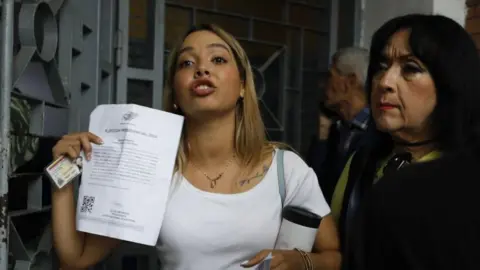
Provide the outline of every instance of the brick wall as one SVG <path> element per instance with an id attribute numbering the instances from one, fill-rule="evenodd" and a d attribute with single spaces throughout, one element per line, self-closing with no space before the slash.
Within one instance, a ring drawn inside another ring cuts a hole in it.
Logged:
<path id="1" fill-rule="evenodd" d="M 467 12 L 465 26 L 466 30 L 471 34 L 480 52 L 480 0 L 467 0 L 466 2 L 467 8 Z"/>

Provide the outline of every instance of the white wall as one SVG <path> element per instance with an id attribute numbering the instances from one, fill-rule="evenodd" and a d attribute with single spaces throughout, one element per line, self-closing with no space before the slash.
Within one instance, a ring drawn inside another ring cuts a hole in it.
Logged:
<path id="1" fill-rule="evenodd" d="M 465 21 L 467 10 L 466 3 L 465 5 L 466 0 L 435 0 L 434 2 L 433 13 L 438 14 L 436 13 L 444 15 L 453 19 L 459 23 L 463 26 L 465 26 Z"/>
<path id="2" fill-rule="evenodd" d="M 358 44 L 363 47 L 368 48 L 370 45 L 370 41 L 373 34 L 380 26 L 388 20 L 394 17 L 404 15 L 410 13 L 441 14 L 449 17 L 464 25 L 466 12 L 465 0 L 357 0 L 362 2 L 360 14 L 361 20 L 361 24 Z"/>

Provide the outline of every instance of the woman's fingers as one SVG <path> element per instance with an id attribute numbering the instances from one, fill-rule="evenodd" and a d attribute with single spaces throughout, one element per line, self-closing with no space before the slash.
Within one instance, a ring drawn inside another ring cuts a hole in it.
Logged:
<path id="1" fill-rule="evenodd" d="M 87 132 L 87 137 L 88 135 L 89 141 L 90 141 L 96 144 L 103 144 L 103 140 L 101 138 L 94 134 L 90 132 Z"/>
<path id="2" fill-rule="evenodd" d="M 74 146 L 69 146 L 66 153 L 64 154 L 67 154 L 69 158 L 73 160 L 74 159 L 78 157 L 80 152 L 81 151 L 76 151 L 78 150 L 73 147 Z"/>
<path id="3" fill-rule="evenodd" d="M 73 159 L 79 156 L 80 152 L 83 150 L 88 161 L 91 157 L 91 153 L 92 149 L 91 143 L 99 144 L 103 143 L 102 139 L 90 132 L 82 132 L 80 133 L 74 133 L 65 135 L 55 146 L 52 151 L 55 160 L 62 155 L 66 155 Z"/>
<path id="4" fill-rule="evenodd" d="M 84 134 L 79 138 L 84 152 L 87 160 L 90 160 L 91 156 L 92 146 L 91 148 L 90 137 L 86 134 Z"/>

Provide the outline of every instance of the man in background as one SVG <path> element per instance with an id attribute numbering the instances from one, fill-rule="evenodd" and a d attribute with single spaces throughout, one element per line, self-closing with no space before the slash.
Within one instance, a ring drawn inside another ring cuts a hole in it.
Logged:
<path id="1" fill-rule="evenodd" d="M 368 51 L 362 48 L 354 47 L 339 49 L 333 56 L 325 91 L 325 101 L 320 105 L 319 126 L 319 132 L 316 137 L 312 139 L 311 145 L 307 157 L 307 163 L 313 168 L 319 179 L 319 183 L 326 199 L 330 202 L 338 179 L 349 157 L 367 138 L 367 130 L 370 120 L 370 112 L 365 87 L 366 76 L 368 67 L 369 57 Z"/>

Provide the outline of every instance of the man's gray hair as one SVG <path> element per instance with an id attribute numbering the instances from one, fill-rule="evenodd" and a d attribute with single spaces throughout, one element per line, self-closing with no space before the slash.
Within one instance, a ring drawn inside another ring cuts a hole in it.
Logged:
<path id="1" fill-rule="evenodd" d="M 369 53 L 366 49 L 358 47 L 348 47 L 340 49 L 333 55 L 332 59 L 332 63 L 340 74 L 343 75 L 355 74 L 357 78 L 360 82 L 363 87 L 366 81 L 367 72 L 369 61 Z"/>

